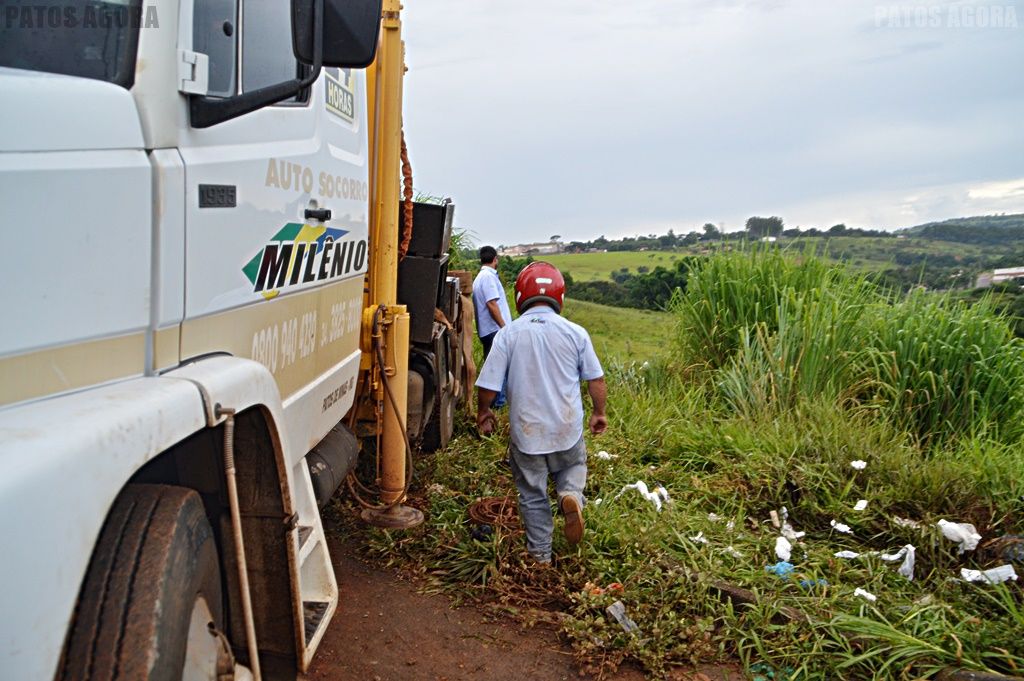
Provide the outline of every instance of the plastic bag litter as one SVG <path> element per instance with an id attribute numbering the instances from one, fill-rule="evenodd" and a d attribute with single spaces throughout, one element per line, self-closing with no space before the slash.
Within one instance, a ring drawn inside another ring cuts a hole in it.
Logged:
<path id="1" fill-rule="evenodd" d="M 597 452 L 596 457 L 601 460 L 607 461 L 618 457 L 618 455 L 613 455 L 604 450 L 600 450 L 602 451 Z"/>
<path id="2" fill-rule="evenodd" d="M 840 523 L 833 519 L 830 522 L 831 527 L 835 529 L 838 532 L 848 534 L 853 534 L 852 529 L 847 525 L 843 523 Z"/>
<path id="3" fill-rule="evenodd" d="M 804 579 L 799 582 L 800 587 L 804 589 L 811 589 L 820 586 L 825 587 L 829 585 L 828 580 L 821 578 L 817 579 Z"/>
<path id="4" fill-rule="evenodd" d="M 781 524 L 780 531 L 781 535 L 791 542 L 795 542 L 806 535 L 806 532 L 797 532 L 788 521 L 788 509 L 784 505 L 780 510 L 779 514 L 781 515 Z"/>
<path id="5" fill-rule="evenodd" d="M 897 571 L 908 580 L 913 581 L 916 549 L 913 545 L 907 544 L 897 552 L 893 554 L 880 554 L 879 557 L 882 561 L 893 562 L 899 560 L 903 561 Z"/>
<path id="6" fill-rule="evenodd" d="M 672 502 L 666 489 L 660 484 L 656 486 L 653 492 L 649 490 L 645 482 L 639 480 L 635 483 L 625 485 L 614 498 L 617 499 L 625 492 L 630 489 L 636 489 L 641 495 L 655 506 L 656 510 L 660 512 L 664 501 L 665 505 Z"/>
<path id="7" fill-rule="evenodd" d="M 908 528 L 913 529 L 921 529 L 921 523 L 917 521 L 911 519 L 907 519 L 901 518 L 897 516 L 893 516 L 892 520 L 894 524 L 900 527 Z"/>
<path id="8" fill-rule="evenodd" d="M 854 594 L 855 596 L 859 596 L 871 602 L 877 601 L 877 596 L 859 587 L 855 589 Z"/>
<path id="9" fill-rule="evenodd" d="M 795 566 L 787 561 L 779 561 L 778 563 L 766 566 L 766 571 L 774 574 L 781 578 L 789 577 L 795 571 Z"/>
<path id="10" fill-rule="evenodd" d="M 966 523 L 955 523 L 940 519 L 937 524 L 943 534 L 948 540 L 956 542 L 960 544 L 959 553 L 975 549 L 982 537 L 977 531 L 974 525 Z"/>
<path id="11" fill-rule="evenodd" d="M 961 573 L 963 579 L 968 582 L 985 582 L 991 584 L 998 584 L 1010 580 L 1017 580 L 1018 577 L 1013 566 L 1009 564 L 1005 564 L 994 568 L 982 571 L 962 568 Z"/>
<path id="12" fill-rule="evenodd" d="M 594 505 L 599 505 L 603 502 L 603 498 L 598 498 L 593 501 Z"/>
<path id="13" fill-rule="evenodd" d="M 745 555 L 730 545 L 725 548 L 724 552 L 731 556 L 735 558 L 743 558 Z"/>
<path id="14" fill-rule="evenodd" d="M 702 531 L 695 536 L 689 537 L 690 541 L 701 544 L 708 544 L 709 540 L 704 536 Z"/>
<path id="15" fill-rule="evenodd" d="M 636 624 L 626 613 L 625 607 L 621 600 L 617 600 L 605 609 L 607 614 L 617 621 L 624 631 L 628 633 L 635 634 L 639 633 L 639 628 Z"/>
<path id="16" fill-rule="evenodd" d="M 856 470 L 863 470 L 867 467 L 867 462 L 863 460 L 855 460 L 850 462 L 850 466 Z"/>
<path id="17" fill-rule="evenodd" d="M 860 554 L 856 552 L 848 550 L 843 550 L 835 553 L 834 552 L 834 556 L 838 558 L 850 559 L 854 559 L 859 558 Z"/>
<path id="18" fill-rule="evenodd" d="M 857 501 L 853 508 L 854 511 L 862 511 L 866 509 L 868 504 L 868 500 L 862 499 Z"/>
<path id="19" fill-rule="evenodd" d="M 792 550 L 792 546 L 789 540 L 782 536 L 776 538 L 775 548 L 775 552 L 778 558 L 782 561 L 790 561 Z"/>
<path id="20" fill-rule="evenodd" d="M 806 532 L 801 531 L 799 532 L 795 531 L 789 523 L 784 523 L 781 529 L 781 535 L 791 542 L 795 542 L 805 536 Z"/>

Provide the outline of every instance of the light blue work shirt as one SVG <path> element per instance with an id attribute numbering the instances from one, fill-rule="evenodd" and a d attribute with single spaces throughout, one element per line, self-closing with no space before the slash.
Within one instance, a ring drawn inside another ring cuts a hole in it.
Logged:
<path id="1" fill-rule="evenodd" d="M 563 318 L 546 304 L 539 304 L 527 310 L 517 319 L 498 332 L 476 383 L 477 387 L 498 392 L 505 377 L 512 442 L 519 451 L 526 454 L 546 454 L 568 450 L 578 442 L 583 433 L 583 410 L 580 382 L 602 378 L 603 371 L 587 331 L 582 327 Z"/>
<path id="2" fill-rule="evenodd" d="M 494 333 L 500 328 L 492 316 L 487 306 L 487 302 L 497 300 L 504 323 L 509 324 L 512 320 L 505 292 L 496 270 L 490 266 L 484 265 L 473 282 L 472 293 L 477 323 L 478 335 L 484 337 Z"/>

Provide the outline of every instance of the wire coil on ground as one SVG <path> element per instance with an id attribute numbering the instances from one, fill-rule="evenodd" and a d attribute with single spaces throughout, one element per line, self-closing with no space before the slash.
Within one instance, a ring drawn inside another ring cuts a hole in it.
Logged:
<path id="1" fill-rule="evenodd" d="M 512 529 L 520 526 L 516 497 L 512 496 L 504 496 L 502 497 L 488 497 L 480 499 L 469 506 L 468 513 L 471 520 L 480 525 L 488 525 Z"/>

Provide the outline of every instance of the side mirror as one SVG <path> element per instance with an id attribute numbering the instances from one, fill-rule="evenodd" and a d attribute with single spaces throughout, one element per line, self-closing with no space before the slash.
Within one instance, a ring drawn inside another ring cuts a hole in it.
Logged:
<path id="1" fill-rule="evenodd" d="M 292 29 L 293 49 L 296 59 L 305 64 L 315 64 L 315 39 L 317 30 L 322 32 L 322 65 L 330 67 L 355 68 L 365 68 L 373 62 L 377 48 L 383 0 L 323 0 L 323 18 L 318 20 L 314 15 L 315 0 L 292 0 Z"/>

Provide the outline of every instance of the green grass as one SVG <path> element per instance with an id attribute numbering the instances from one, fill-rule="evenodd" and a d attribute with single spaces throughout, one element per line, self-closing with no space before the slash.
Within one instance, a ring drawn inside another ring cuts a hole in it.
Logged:
<path id="1" fill-rule="evenodd" d="M 957 243 L 912 237 L 894 238 L 841 236 L 837 237 L 801 237 L 780 239 L 778 245 L 795 253 L 805 248 L 823 254 L 831 261 L 842 260 L 859 272 L 870 273 L 896 267 L 895 260 L 899 254 L 931 257 L 948 256 L 957 261 L 1000 256 L 1005 251 L 1004 247 Z M 688 247 L 681 247 L 674 251 L 619 251 L 549 255 L 537 258 L 550 261 L 578 281 L 608 280 L 613 272 L 625 267 L 634 275 L 642 265 L 652 270 L 657 266 L 671 267 L 677 259 L 687 255 L 707 255 L 722 248 L 720 243 L 704 243 Z M 727 242 L 726 248 L 735 248 L 735 242 Z M 909 265 L 913 270 L 920 265 Z"/>
<path id="2" fill-rule="evenodd" d="M 603 252 L 538 256 L 537 259 L 549 261 L 564 273 L 569 272 L 575 281 L 608 280 L 612 272 L 625 267 L 633 274 L 637 274 L 640 267 L 646 267 L 652 270 L 659 265 L 666 268 L 671 267 L 678 258 L 682 257 L 681 253 L 665 251 L 623 251 L 619 252 Z"/>
<path id="3" fill-rule="evenodd" d="M 589 302 L 566 299 L 564 313 L 567 318 L 583 326 L 590 334 L 599 358 L 621 362 L 635 361 L 639 363 L 659 356 L 672 336 L 675 319 L 667 313 L 605 306 Z"/>

